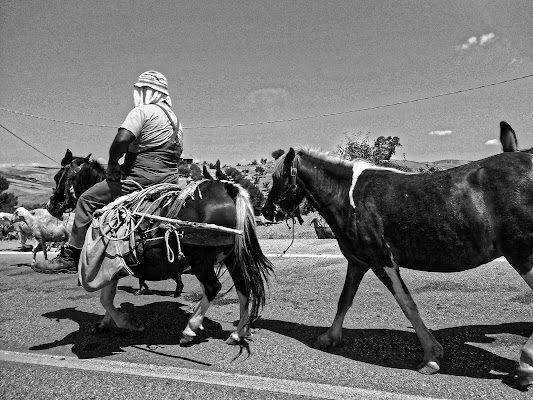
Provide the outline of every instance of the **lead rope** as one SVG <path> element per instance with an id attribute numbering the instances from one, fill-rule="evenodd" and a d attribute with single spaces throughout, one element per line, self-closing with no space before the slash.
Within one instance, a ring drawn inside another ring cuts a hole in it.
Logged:
<path id="1" fill-rule="evenodd" d="M 287 248 L 282 252 L 281 256 L 285 255 L 286 251 L 287 252 L 294 242 L 295 238 L 295 230 L 294 228 L 295 224 L 295 220 L 294 216 L 291 216 L 292 224 L 292 238 L 291 242 Z M 289 229 L 291 229 L 288 224 L 288 219 L 286 219 L 285 222 Z"/>

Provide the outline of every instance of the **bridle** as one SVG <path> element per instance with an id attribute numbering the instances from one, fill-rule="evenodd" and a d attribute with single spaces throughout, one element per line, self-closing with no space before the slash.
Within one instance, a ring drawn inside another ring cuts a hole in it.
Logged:
<path id="1" fill-rule="evenodd" d="M 65 199 L 64 204 L 66 204 L 66 208 L 62 212 L 69 212 L 73 211 L 77 202 L 78 198 L 76 194 L 72 183 L 75 177 L 82 169 L 86 162 L 84 161 L 76 167 L 72 168 L 72 164 L 76 161 L 74 159 L 72 162 L 62 167 L 62 172 L 57 184 L 56 189 L 54 189 L 53 194 L 54 195 L 58 194 L 58 189 L 62 187 L 64 181 L 64 186 L 63 192 Z M 73 172 L 69 177 L 68 172 L 72 169 Z"/>
<path id="2" fill-rule="evenodd" d="M 290 170 L 290 174 L 288 179 L 289 183 L 288 187 L 283 191 L 276 201 L 272 201 L 276 213 L 283 214 L 286 220 L 291 219 L 294 221 L 296 211 L 297 211 L 299 204 L 297 204 L 292 211 L 288 212 L 284 211 L 279 205 L 282 201 L 290 201 L 290 197 L 298 197 L 301 193 L 302 189 L 297 185 L 297 157 L 295 156 L 291 164 Z"/>

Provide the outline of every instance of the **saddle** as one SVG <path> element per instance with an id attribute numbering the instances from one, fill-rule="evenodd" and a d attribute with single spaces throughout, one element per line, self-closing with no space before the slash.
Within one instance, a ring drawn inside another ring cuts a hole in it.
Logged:
<path id="1" fill-rule="evenodd" d="M 79 268 L 80 280 L 87 291 L 99 290 L 113 280 L 129 275 L 135 275 L 135 271 L 139 265 L 139 254 L 143 254 L 147 246 L 161 245 L 165 246 L 168 260 L 171 264 L 176 260 L 183 263 L 185 269 L 188 265 L 181 250 L 181 244 L 214 245 L 226 245 L 234 244 L 234 235 L 222 232 L 201 230 L 166 221 L 175 219 L 189 198 L 195 199 L 196 194 L 201 200 L 202 194 L 198 187 L 204 180 L 192 182 L 183 190 L 174 184 L 165 183 L 154 185 L 142 190 L 120 197 L 94 214 L 92 223 L 86 234 L 85 243 L 81 253 Z"/>

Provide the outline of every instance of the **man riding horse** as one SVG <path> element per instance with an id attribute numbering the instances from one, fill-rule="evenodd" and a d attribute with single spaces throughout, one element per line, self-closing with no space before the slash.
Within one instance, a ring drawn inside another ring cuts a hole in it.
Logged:
<path id="1" fill-rule="evenodd" d="M 156 71 L 145 71 L 134 85 L 134 106 L 120 127 L 110 147 L 106 179 L 87 190 L 78 199 L 75 212 L 75 218 L 69 242 L 57 257 L 49 261 L 40 261 L 31 266 L 35 271 L 41 273 L 77 273 L 78 265 L 87 230 L 90 226 L 94 212 L 122 196 L 158 183 L 167 182 L 177 183 L 177 166 L 183 149 L 183 132 L 180 122 L 170 107 L 172 105 L 168 90 L 167 77 Z M 125 155 L 123 164 L 119 164 L 119 160 Z"/>

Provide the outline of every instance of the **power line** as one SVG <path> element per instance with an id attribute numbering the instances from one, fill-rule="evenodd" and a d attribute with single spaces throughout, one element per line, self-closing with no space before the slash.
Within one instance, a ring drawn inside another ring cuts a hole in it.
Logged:
<path id="1" fill-rule="evenodd" d="M 415 99 L 402 101 L 376 106 L 325 114 L 266 121 L 244 123 L 223 125 L 199 126 L 193 127 L 185 127 L 182 129 L 205 129 L 228 128 L 250 126 L 299 121 L 327 117 L 336 116 L 373 110 L 402 105 L 453 95 L 459 94 L 495 86 L 511 82 L 533 77 L 533 74 L 523 76 L 509 79 L 493 83 L 486 84 L 475 87 L 418 98 Z M 116 126 L 96 124 L 83 123 L 68 121 L 45 117 L 38 116 L 23 112 L 0 107 L 0 110 L 16 114 L 34 118 L 63 123 L 87 126 L 110 128 L 117 128 Z"/>
<path id="2" fill-rule="evenodd" d="M 290 119 L 256 122 L 229 125 L 209 126 L 202 126 L 183 129 L 196 129 L 219 128 L 225 128 L 238 127 L 269 124 L 285 122 L 290 122 L 311 119 L 341 115 L 379 109 L 395 106 L 418 102 L 467 92 L 485 88 L 523 79 L 533 77 L 533 73 L 525 76 L 520 77 L 483 85 L 472 88 L 464 89 L 415 99 L 386 104 L 384 105 L 369 107 L 352 110 L 324 114 L 311 116 L 290 118 Z"/>
<path id="3" fill-rule="evenodd" d="M 0 126 L 18 139 L 45 157 L 57 164 L 61 164 L 55 160 L 44 153 L 17 135 L 1 124 L 0 125 Z"/>
<path id="4" fill-rule="evenodd" d="M 224 125 L 188 127 L 182 129 L 203 129 L 228 128 L 250 126 L 299 121 L 311 119 L 335 116 L 361 112 L 408 104 L 468 92 L 486 88 L 524 79 L 533 77 L 533 74 L 523 76 L 509 79 L 493 83 L 486 84 L 475 87 L 423 97 L 415 99 L 397 102 L 376 106 L 325 114 L 276 120 L 245 123 Z M 96 124 L 74 122 L 39 116 L 23 112 L 0 107 L 0 110 L 24 116 L 56 122 L 63 123 L 86 126 L 110 128 L 117 128 L 116 126 Z M 58 162 L 41 151 L 8 129 L 4 126 L 0 124 L 0 126 L 21 141 L 45 157 L 58 164 Z"/>

